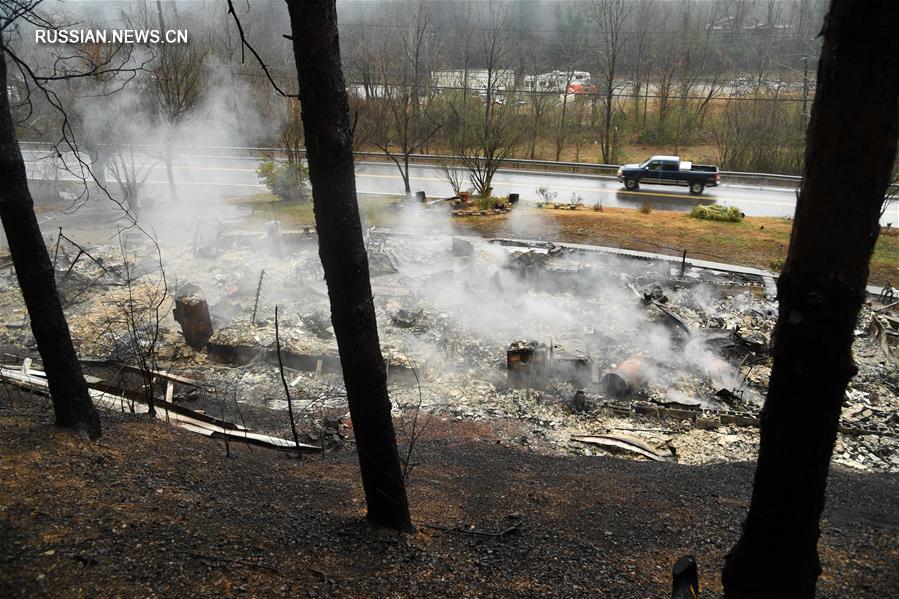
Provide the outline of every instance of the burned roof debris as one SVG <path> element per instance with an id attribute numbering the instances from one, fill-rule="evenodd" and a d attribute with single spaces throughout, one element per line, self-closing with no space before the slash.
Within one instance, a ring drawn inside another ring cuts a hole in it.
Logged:
<path id="1" fill-rule="evenodd" d="M 375 303 L 392 401 L 397 412 L 416 408 L 453 419 L 510 421 L 526 432 L 527 450 L 563 454 L 606 454 L 694 463 L 753 459 L 758 441 L 758 416 L 770 376 L 769 344 L 778 310 L 769 276 L 682 264 L 680 260 L 626 256 L 593 248 L 538 241 L 492 240 L 463 237 L 454 232 L 410 234 L 375 228 L 366 232 Z M 162 247 L 168 288 L 157 336 L 140 334 L 141 348 L 155 338 L 154 357 L 160 368 L 210 382 L 238 404 L 287 408 L 274 359 L 274 305 L 280 305 L 282 354 L 296 405 L 310 403 L 342 414 L 345 394 L 314 231 L 285 231 L 271 225 L 261 231 L 234 230 L 218 221 L 214 233 Z M 82 357 L 126 362 L 136 349 L 120 310 L 122 305 L 151 305 L 160 288 L 152 267 L 153 248 L 82 244 L 71 233 L 61 244 L 56 265 L 76 346 Z M 859 318 L 854 347 L 859 370 L 848 391 L 834 461 L 861 470 L 898 471 L 899 321 L 896 304 L 872 296 Z M 12 269 L 0 271 L 0 346 L 15 355 L 37 357 Z M 173 401 L 193 401 L 196 395 L 175 389 Z M 184 311 L 187 305 L 204 307 L 195 318 Z M 499 440 L 521 446 L 520 433 Z M 161 383 L 160 401 L 173 394 Z M 260 294 L 260 274 L 264 269 L 266 279 Z M 308 433 L 321 440 L 322 431 Z"/>

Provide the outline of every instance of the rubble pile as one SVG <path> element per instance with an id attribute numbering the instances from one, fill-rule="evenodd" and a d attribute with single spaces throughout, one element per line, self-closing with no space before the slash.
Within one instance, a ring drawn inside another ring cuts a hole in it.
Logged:
<path id="1" fill-rule="evenodd" d="M 771 280 L 658 259 L 635 258 L 542 242 L 529 243 L 371 230 L 367 234 L 373 293 L 392 401 L 397 414 L 417 409 L 451 418 L 513 423 L 515 432 L 498 441 L 535 451 L 580 455 L 620 455 L 635 459 L 664 459 L 693 464 L 754 459 L 758 440 L 758 415 L 770 375 L 769 345 L 777 313 Z M 92 259 L 64 254 L 57 266 L 58 276 L 82 282 L 79 301 L 66 303 L 69 322 L 79 351 L 83 357 L 123 360 L 122 341 L 136 338 L 121 307 L 139 306 L 138 353 L 152 343 L 159 369 L 191 373 L 239 402 L 285 410 L 287 406 L 277 364 L 274 312 L 278 305 L 281 356 L 296 411 L 320 414 L 345 411 L 345 397 L 325 284 L 312 231 L 292 232 L 269 226 L 264 232 L 218 230 L 210 239 L 162 246 L 163 277 L 150 252 L 127 254 L 127 266 L 118 247 L 87 247 Z M 894 310 L 873 299 L 860 316 L 854 349 L 859 371 L 848 391 L 834 461 L 859 470 L 899 471 L 898 421 L 899 367 L 890 352 L 895 346 Z M 13 273 L 4 269 L 0 302 L 0 346 L 33 356 L 34 346 Z M 185 341 L 183 323 L 175 322 L 171 311 L 180 296 L 208 306 L 212 336 L 192 349 Z M 339 445 L 339 426 L 314 435 Z"/>

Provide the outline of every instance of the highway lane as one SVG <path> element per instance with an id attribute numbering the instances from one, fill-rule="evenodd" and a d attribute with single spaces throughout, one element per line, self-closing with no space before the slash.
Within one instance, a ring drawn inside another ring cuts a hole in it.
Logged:
<path id="1" fill-rule="evenodd" d="M 706 189 L 701 196 L 691 196 L 686 188 L 645 185 L 639 192 L 627 192 L 615 178 L 560 172 L 543 172 L 506 169 L 497 172 L 494 178 L 494 194 L 500 196 L 518 192 L 524 203 L 536 203 L 539 198 L 536 191 L 540 186 L 558 194 L 555 201 L 568 202 L 573 194 L 581 196 L 585 205 L 601 202 L 604 207 L 639 208 L 645 201 L 658 210 L 688 210 L 698 203 L 735 206 L 749 216 L 792 216 L 796 200 L 795 189 L 729 185 L 725 179 L 719 187 Z M 264 189 L 255 173 L 260 159 L 208 152 L 181 156 L 174 167 L 176 183 L 183 189 L 201 189 L 221 197 L 252 194 Z M 403 188 L 398 170 L 392 163 L 357 162 L 357 191 L 372 194 L 402 194 Z M 453 193 L 436 166 L 414 165 L 410 171 L 413 191 L 424 191 L 430 197 L 445 197 Z M 156 185 L 168 185 L 164 165 L 158 164 L 152 167 L 148 183 Z M 47 168 L 41 169 L 38 161 L 29 162 L 29 175 L 38 178 L 47 178 Z M 882 222 L 899 223 L 899 203 L 889 208 Z M 39 153 L 26 150 L 27 158 L 35 159 Z M 188 199 L 192 194 L 188 191 L 185 195 Z"/>
<path id="2" fill-rule="evenodd" d="M 795 190 L 768 188 L 764 189 L 729 186 L 707 189 L 702 196 L 691 196 L 686 188 L 674 187 L 645 186 L 638 192 L 626 192 L 618 181 L 612 178 L 571 173 L 526 171 L 511 169 L 498 171 L 494 178 L 494 193 L 499 196 L 518 192 L 523 202 L 535 203 L 540 199 L 536 191 L 541 185 L 558 194 L 555 201 L 568 202 L 572 194 L 581 195 L 586 206 L 601 201 L 604 207 L 621 207 L 638 208 L 647 199 L 656 210 L 690 210 L 696 203 L 736 205 L 748 215 L 767 216 L 791 216 L 795 207 Z M 210 155 L 186 157 L 175 167 L 176 181 L 238 188 L 248 184 L 247 193 L 262 189 L 254 172 L 259 160 Z M 392 163 L 357 162 L 357 188 L 360 192 L 378 194 L 402 194 L 403 188 L 398 169 Z M 453 194 L 450 187 L 443 179 L 439 168 L 426 165 L 414 165 L 410 169 L 412 191 L 424 191 L 430 197 L 445 197 Z M 165 168 L 159 165 L 150 178 L 159 182 L 165 182 Z"/>

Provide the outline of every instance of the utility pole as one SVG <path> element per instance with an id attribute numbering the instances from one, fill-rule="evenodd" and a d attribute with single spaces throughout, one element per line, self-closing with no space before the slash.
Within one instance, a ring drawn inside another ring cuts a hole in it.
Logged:
<path id="1" fill-rule="evenodd" d="M 808 55 L 804 53 L 802 56 L 803 70 L 803 95 L 802 104 L 801 121 L 804 130 L 806 124 L 807 124 L 809 115 L 807 106 L 808 102 L 809 87 L 808 68 Z"/>

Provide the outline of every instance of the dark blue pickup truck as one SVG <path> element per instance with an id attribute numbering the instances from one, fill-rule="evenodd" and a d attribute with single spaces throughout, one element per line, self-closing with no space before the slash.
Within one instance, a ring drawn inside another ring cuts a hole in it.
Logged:
<path id="1" fill-rule="evenodd" d="M 717 186 L 720 179 L 718 166 L 700 165 L 681 161 L 678 156 L 659 155 L 651 157 L 640 164 L 628 164 L 620 166 L 617 172 L 618 180 L 624 183 L 625 188 L 630 191 L 637 191 L 641 184 L 675 185 L 688 187 L 691 194 L 698 195 L 702 193 L 705 188 Z"/>

